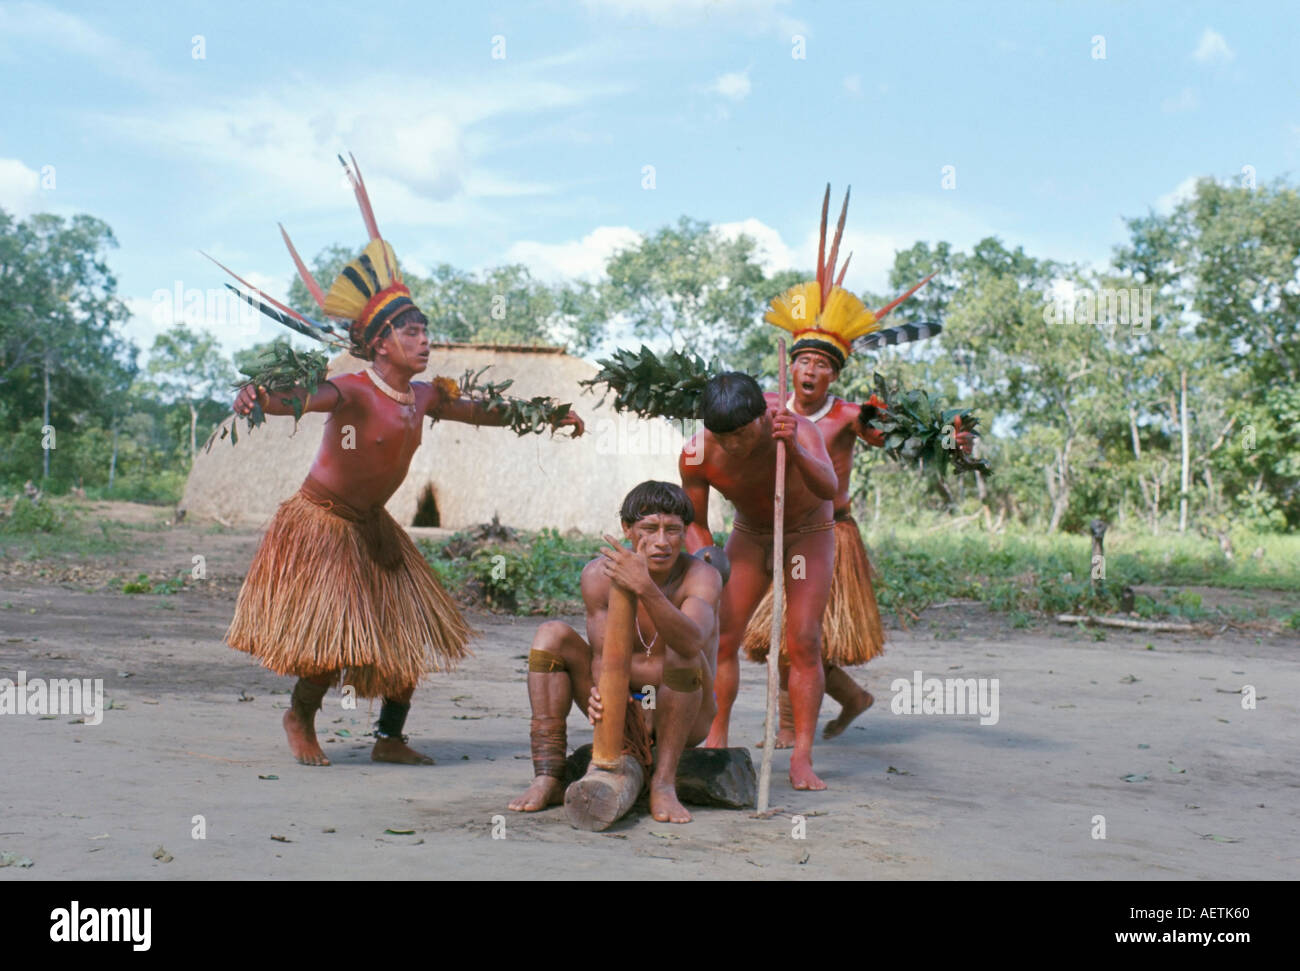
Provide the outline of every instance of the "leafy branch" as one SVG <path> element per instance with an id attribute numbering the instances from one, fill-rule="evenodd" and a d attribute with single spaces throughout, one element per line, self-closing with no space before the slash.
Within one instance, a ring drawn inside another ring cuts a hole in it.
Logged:
<path id="1" fill-rule="evenodd" d="M 681 351 L 673 351 L 661 358 L 643 344 L 638 352 L 619 348 L 611 357 L 597 361 L 601 369 L 593 378 L 578 382 L 592 394 L 596 385 L 607 385 L 600 402 L 601 405 L 611 390 L 615 393 L 613 408 L 619 411 L 631 411 L 643 418 L 654 416 L 675 419 L 696 418 L 699 400 L 708 381 L 720 369 L 698 356 Z"/>
<path id="2" fill-rule="evenodd" d="M 487 365 L 475 372 L 471 369 L 466 370 L 457 386 L 449 389 L 454 397 L 464 397 L 483 405 L 495 414 L 504 416 L 506 425 L 518 435 L 539 434 L 545 431 L 553 431 L 556 426 L 570 411 L 571 403 L 562 403 L 549 396 L 537 396 L 527 399 L 514 398 L 503 394 L 513 383 L 513 379 L 497 382 L 484 382 L 480 380 L 483 374 L 491 365 Z"/>
<path id="3" fill-rule="evenodd" d="M 249 384 L 267 389 L 268 394 L 282 394 L 304 388 L 308 398 L 317 391 L 319 384 L 325 380 L 329 362 L 327 355 L 322 351 L 298 351 L 286 343 L 275 343 L 250 365 L 239 369 L 246 376 L 232 385 L 236 390 Z M 281 403 L 292 410 L 296 427 L 302 416 L 304 396 L 294 394 L 280 397 Z M 255 404 L 246 419 L 249 431 L 265 422 L 265 414 L 259 404 Z M 227 424 L 223 422 L 219 429 L 221 439 L 225 439 L 228 432 L 233 446 L 238 443 L 237 419 Z M 215 429 L 205 445 L 205 451 L 209 450 L 219 434 Z"/>
<path id="4" fill-rule="evenodd" d="M 876 396 L 885 402 L 886 407 L 884 415 L 872 408 L 874 415 L 863 423 L 885 434 L 884 451 L 898 463 L 934 467 L 942 476 L 951 464 L 957 474 L 973 471 L 991 474 L 991 468 L 987 460 L 974 458 L 960 449 L 957 439 L 958 433 L 969 432 L 976 435 L 980 419 L 969 409 L 954 408 L 942 409 L 923 390 L 903 390 L 898 383 L 891 392 L 884 378 L 878 373 L 872 375 Z"/>

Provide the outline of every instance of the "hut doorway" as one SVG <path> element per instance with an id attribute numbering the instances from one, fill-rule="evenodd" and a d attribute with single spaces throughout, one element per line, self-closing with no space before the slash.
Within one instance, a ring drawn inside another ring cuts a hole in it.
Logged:
<path id="1" fill-rule="evenodd" d="M 441 527 L 440 515 L 432 484 L 428 484 L 421 495 L 412 525 L 418 527 Z"/>

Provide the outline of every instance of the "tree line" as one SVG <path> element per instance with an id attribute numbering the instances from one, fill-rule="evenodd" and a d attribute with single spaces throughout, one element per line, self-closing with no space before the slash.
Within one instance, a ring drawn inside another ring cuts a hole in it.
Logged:
<path id="1" fill-rule="evenodd" d="M 847 398 L 869 394 L 872 372 L 976 408 L 985 419 L 981 450 L 996 474 L 959 480 L 901 470 L 864 447 L 855 461 L 854 495 L 862 515 L 898 517 L 929 510 L 1045 529 L 1080 531 L 1094 516 L 1151 531 L 1293 530 L 1300 525 L 1300 194 L 1284 181 L 1250 188 L 1207 178 L 1171 211 L 1127 219 L 1127 236 L 1104 269 L 1082 268 L 988 238 L 961 252 L 945 242 L 920 242 L 894 255 L 889 292 L 860 294 L 873 307 L 933 272 L 933 280 L 893 314 L 892 322 L 940 320 L 945 333 L 927 344 L 857 355 L 834 390 Z M 14 218 L 0 210 L 0 486 L 11 493 L 29 479 L 56 493 L 78 488 L 97 494 L 160 501 L 177 499 L 195 451 L 227 412 L 238 370 L 266 345 L 225 356 L 208 330 L 181 321 L 154 338 L 142 367 L 141 350 L 120 333 L 128 315 L 107 261 L 116 241 L 109 226 L 91 216 Z M 683 348 L 775 384 L 777 331 L 761 321 L 766 303 L 810 271 L 765 272 L 753 238 L 725 238 L 706 224 L 684 217 L 611 256 L 598 280 L 546 283 L 518 264 L 473 273 L 442 263 L 426 275 L 405 272 L 416 302 L 428 316 L 433 341 L 557 345 L 585 357 L 625 344 Z M 332 280 L 353 250 L 332 245 L 312 261 L 317 279 Z M 288 302 L 309 315 L 316 309 L 296 278 Z"/>

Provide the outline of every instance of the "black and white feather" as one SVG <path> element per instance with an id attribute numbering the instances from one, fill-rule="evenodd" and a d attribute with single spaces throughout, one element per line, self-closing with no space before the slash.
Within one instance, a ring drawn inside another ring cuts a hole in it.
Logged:
<path id="1" fill-rule="evenodd" d="M 855 350 L 864 350 L 913 342 L 935 336 L 942 332 L 942 324 L 937 321 L 928 321 L 918 324 L 904 324 L 893 326 L 865 335 L 856 342 Z"/>

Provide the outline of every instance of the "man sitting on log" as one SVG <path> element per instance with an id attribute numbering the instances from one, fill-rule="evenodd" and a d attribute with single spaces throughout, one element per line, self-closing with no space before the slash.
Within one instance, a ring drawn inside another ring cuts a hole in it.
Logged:
<path id="1" fill-rule="evenodd" d="M 649 737 L 654 736 L 654 768 L 650 783 L 650 809 L 655 820 L 686 824 L 692 817 L 676 796 L 676 774 L 682 750 L 705 739 L 716 710 L 713 693 L 718 637 L 718 609 L 723 583 L 719 570 L 682 550 L 686 530 L 695 520 L 695 508 L 679 485 L 648 480 L 635 487 L 624 499 L 620 513 L 624 535 L 633 547 L 629 550 L 607 535 L 609 546 L 582 571 L 581 590 L 587 616 L 587 639 L 563 622 L 547 621 L 537 630 L 529 656 L 528 689 L 532 713 L 531 742 L 535 778 L 524 794 L 508 804 L 515 811 L 535 812 L 563 801 L 566 763 L 566 717 L 576 699 L 594 725 L 604 713 L 598 688 L 611 585 L 617 585 L 635 596 L 637 605 L 630 680 L 634 701 L 627 704 L 627 749 L 649 766 Z"/>

